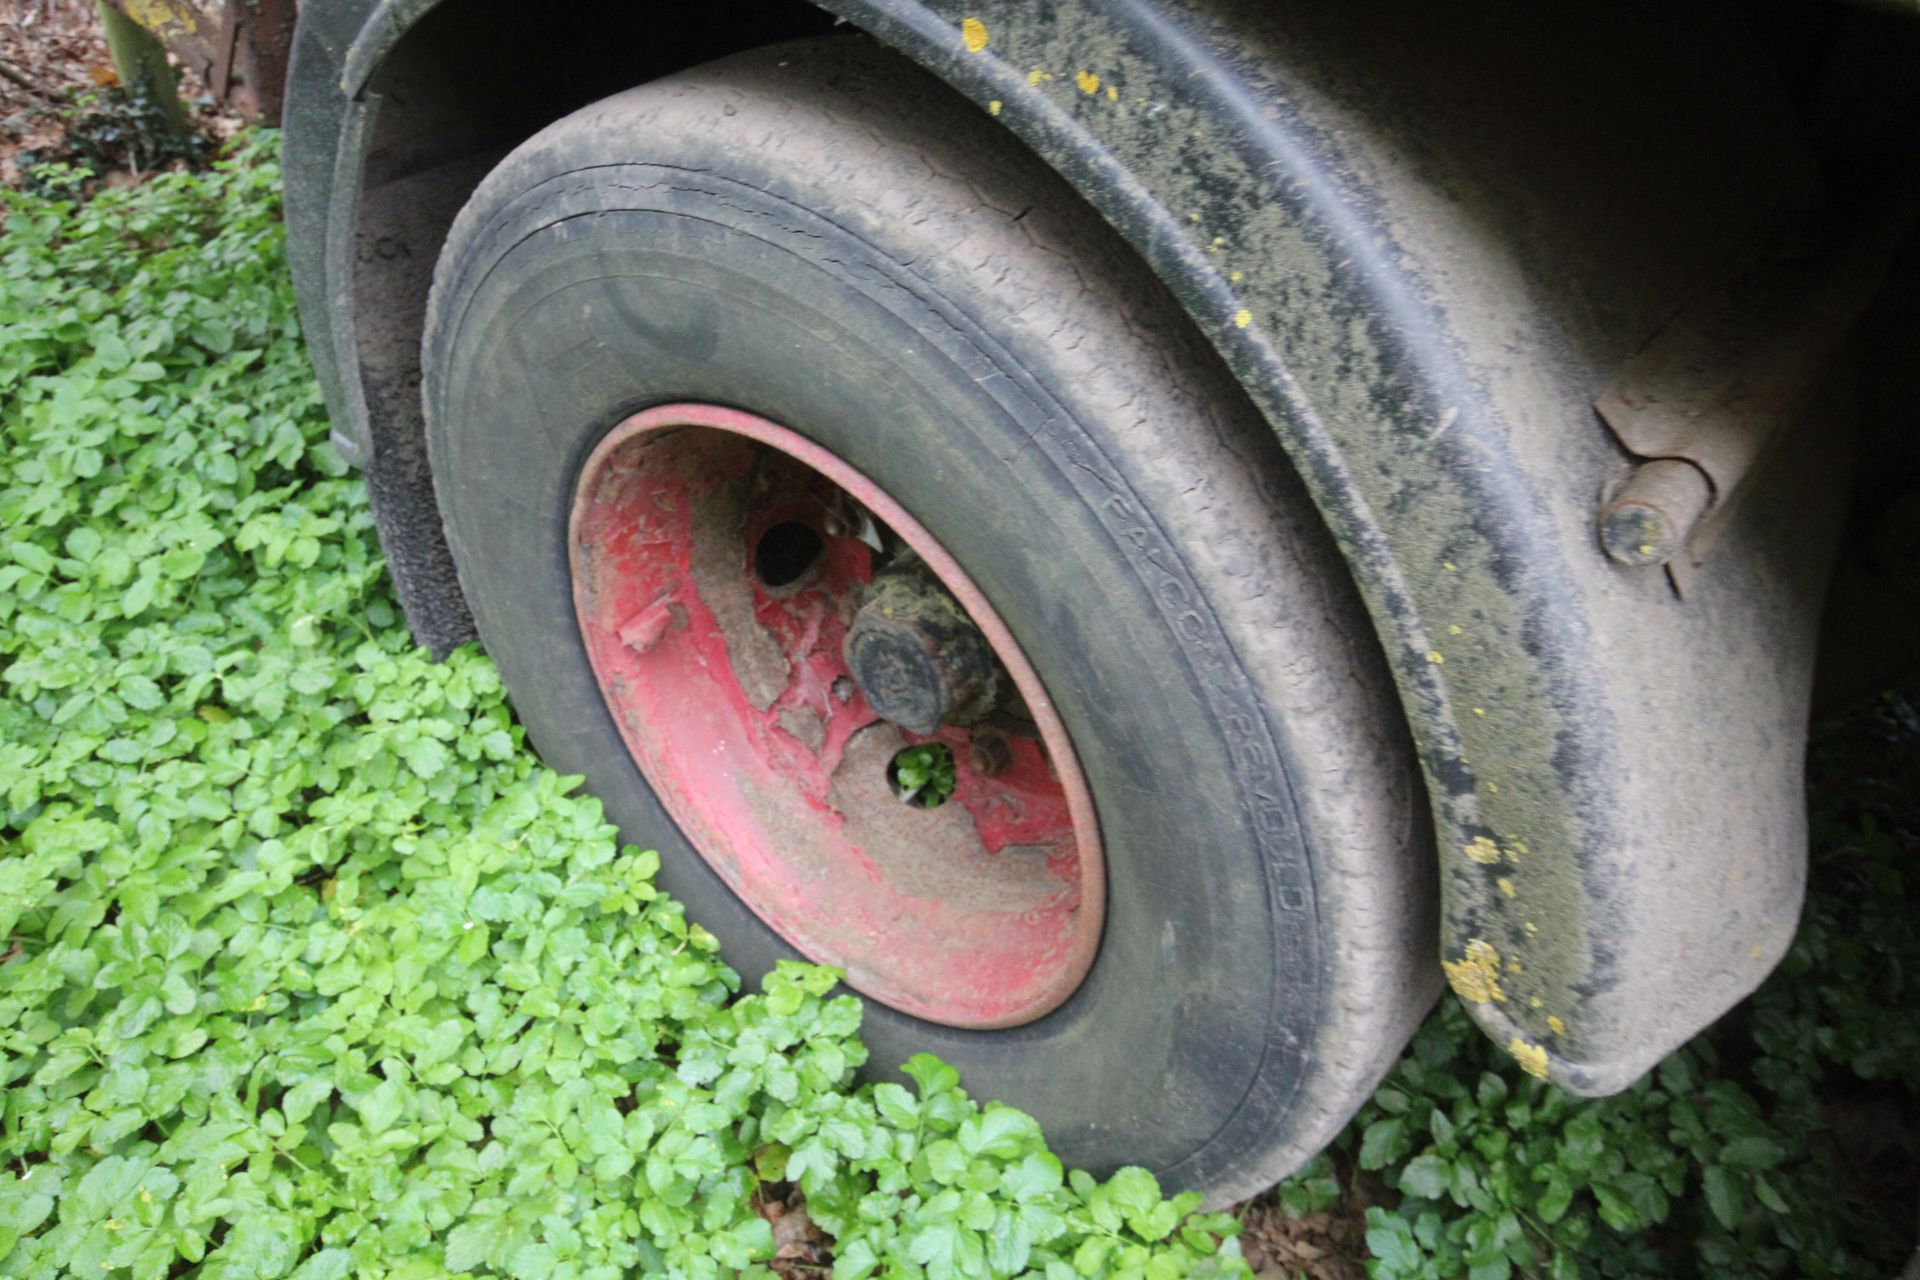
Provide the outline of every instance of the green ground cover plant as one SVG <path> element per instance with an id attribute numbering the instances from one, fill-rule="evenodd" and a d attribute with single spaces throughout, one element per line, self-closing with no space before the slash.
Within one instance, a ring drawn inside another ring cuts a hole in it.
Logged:
<path id="1" fill-rule="evenodd" d="M 534 1280 L 747 1274 L 1155 1279 L 1246 1273 L 1234 1214 L 1203 1214 L 1135 1169 L 1101 1182 L 1061 1167 L 1030 1117 L 968 1098 L 953 1070 L 925 1055 L 905 1065 L 909 1083 L 858 1084 L 860 1007 L 823 968 L 790 964 L 747 985 L 717 957 L 717 941 L 653 888 L 654 854 L 620 845 L 595 802 L 531 759 L 486 658 L 467 650 L 438 665 L 412 647 L 389 594 L 362 487 L 332 453 L 286 285 L 272 136 L 254 134 L 210 174 L 174 174 L 83 202 L 6 192 L 0 290 L 0 1277 L 409 1277 L 470 1273 Z M 1581 1103 L 1521 1076 L 1447 1005 L 1333 1152 L 1274 1193 L 1281 1218 L 1363 1213 L 1374 1276 L 1883 1275 L 1910 1244 L 1911 1186 L 1857 1194 L 1859 1150 L 1832 1138 L 1846 1107 L 1893 1119 L 1877 1131 L 1910 1134 L 1920 1057 L 1911 849 L 1920 786 L 1849 794 L 1826 822 L 1819 874 L 1848 890 L 1819 897 L 1788 965 L 1731 1027 L 1688 1048 L 1621 1098 Z M 1920 739 L 1907 704 L 1894 699 L 1834 753 L 1843 774 Z M 831 1263 L 781 1261 L 765 1205 L 796 1200 L 831 1241 Z"/>

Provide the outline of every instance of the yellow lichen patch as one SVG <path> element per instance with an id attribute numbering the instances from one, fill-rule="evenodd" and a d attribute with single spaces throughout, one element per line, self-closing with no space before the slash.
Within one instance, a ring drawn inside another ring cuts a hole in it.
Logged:
<path id="1" fill-rule="evenodd" d="M 967 17 L 961 24 L 962 37 L 966 47 L 971 52 L 978 53 L 986 48 L 989 40 L 988 30 L 984 23 L 975 17 Z"/>
<path id="2" fill-rule="evenodd" d="M 1443 961 L 1443 967 L 1450 985 L 1460 997 L 1472 1003 L 1505 1002 L 1506 996 L 1499 983 L 1500 958 L 1496 949 L 1485 940 L 1475 939 L 1467 943 L 1463 959 L 1456 961 Z"/>
<path id="3" fill-rule="evenodd" d="M 1456 624 L 1450 624 L 1447 629 L 1450 635 L 1458 636 L 1463 634 L 1462 628 Z"/>
<path id="4" fill-rule="evenodd" d="M 1236 270 L 1229 273 L 1229 281 L 1236 283 L 1242 281 L 1244 272 Z"/>
<path id="5" fill-rule="evenodd" d="M 1486 714 L 1485 709 L 1477 706 L 1472 708 L 1472 712 L 1475 716 L 1484 718 Z"/>
<path id="6" fill-rule="evenodd" d="M 1498 845 L 1491 839 L 1485 836 L 1479 836 L 1463 848 L 1463 852 L 1472 861 L 1485 865 L 1491 865 L 1499 862 L 1501 855 Z"/>
<path id="7" fill-rule="evenodd" d="M 1530 936 L 1536 936 L 1539 931 L 1537 924 L 1531 921 L 1523 922 L 1523 930 Z"/>
<path id="8" fill-rule="evenodd" d="M 1244 329 L 1251 324 L 1253 317 L 1251 311 L 1244 308 L 1235 313 L 1233 320 L 1236 327 Z"/>
<path id="9" fill-rule="evenodd" d="M 1443 561 L 1443 567 L 1447 572 L 1452 572 L 1456 571 L 1457 567 L 1452 561 Z"/>
<path id="10" fill-rule="evenodd" d="M 1090 95 L 1097 93 L 1100 86 L 1100 79 L 1098 75 L 1090 71 L 1082 70 L 1075 75 L 1075 82 L 1083 93 Z"/>
<path id="11" fill-rule="evenodd" d="M 1540 996 L 1529 997 L 1529 1007 L 1537 1010 L 1544 1007 L 1544 1001 Z"/>
<path id="12" fill-rule="evenodd" d="M 1028 72 L 1028 80 L 1031 85 L 1038 85 L 1045 81 L 1052 81 L 1056 77 L 1050 72 L 1039 69 L 1035 69 Z"/>
<path id="13" fill-rule="evenodd" d="M 1508 1051 L 1528 1074 L 1541 1079 L 1548 1078 L 1548 1055 L 1543 1046 L 1535 1045 L 1517 1036 L 1510 1039 L 1507 1047 Z"/>
<path id="14" fill-rule="evenodd" d="M 176 7 L 153 0 L 127 0 L 125 11 L 135 22 L 151 31 L 166 35 L 176 31 L 192 34 L 197 33 L 198 27 L 192 12 L 184 5 Z"/>
<path id="15" fill-rule="evenodd" d="M 1427 654 L 1427 659 L 1431 664 L 1438 665 L 1444 664 L 1445 660 L 1444 655 L 1434 649 Z"/>
<path id="16" fill-rule="evenodd" d="M 988 109 L 991 116 L 998 116 L 1001 112 L 1003 108 L 1003 103 L 998 99 L 989 101 Z"/>
<path id="17" fill-rule="evenodd" d="M 1549 1015 L 1547 1022 L 1550 1031 L 1556 1036 L 1563 1036 L 1566 1031 L 1566 1025 L 1563 1020 L 1556 1015 Z"/>
<path id="18" fill-rule="evenodd" d="M 1107 96 L 1109 101 L 1118 102 L 1120 95 L 1117 86 L 1109 85 L 1107 89 Z"/>
<path id="19" fill-rule="evenodd" d="M 1506 877 L 1501 877 L 1496 882 L 1499 889 L 1507 898 L 1512 899 L 1517 896 L 1517 890 L 1513 881 Z"/>

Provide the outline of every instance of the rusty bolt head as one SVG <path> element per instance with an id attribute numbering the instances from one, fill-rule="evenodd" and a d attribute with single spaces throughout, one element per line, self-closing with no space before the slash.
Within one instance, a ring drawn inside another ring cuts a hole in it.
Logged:
<path id="1" fill-rule="evenodd" d="M 991 727 L 978 727 L 972 732 L 968 746 L 968 763 L 973 772 L 987 776 L 993 776 L 1005 771 L 1013 762 L 1012 748 L 1005 734 Z"/>
<path id="2" fill-rule="evenodd" d="M 1626 501 L 1617 503 L 1604 512 L 1601 533 L 1603 547 L 1609 556 L 1622 565 L 1640 566 L 1666 563 L 1678 551 L 1681 541 L 1673 522 L 1664 510 L 1649 503 Z"/>
<path id="3" fill-rule="evenodd" d="M 1645 566 L 1664 564 L 1679 554 L 1712 502 L 1712 489 L 1704 473 L 1691 463 L 1680 459 L 1662 458 L 1642 462 L 1603 509 L 1598 527 L 1601 544 L 1607 555 L 1622 565 Z"/>

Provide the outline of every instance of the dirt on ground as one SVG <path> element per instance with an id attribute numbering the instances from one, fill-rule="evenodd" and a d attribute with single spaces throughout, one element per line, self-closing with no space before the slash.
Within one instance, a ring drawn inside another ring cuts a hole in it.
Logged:
<path id="1" fill-rule="evenodd" d="M 19 153 L 42 154 L 56 150 L 65 137 L 65 114 L 80 97 L 118 85 L 93 5 L 75 0 L 0 0 L 0 181 L 17 184 Z"/>
<path id="2" fill-rule="evenodd" d="M 94 0 L 0 0 L 0 184 L 20 187 L 37 164 L 56 163 L 76 166 L 85 185 L 129 186 L 158 171 L 204 160 L 238 127 L 238 118 L 204 98 L 205 87 L 189 76 L 181 77 L 180 92 L 188 107 L 188 134 L 171 136 L 161 124 L 162 113 L 125 93 L 107 48 Z"/>
<path id="3" fill-rule="evenodd" d="M 1365 1280 L 1368 1251 L 1365 1240 L 1367 1207 L 1389 1200 L 1375 1175 L 1355 1170 L 1339 1153 L 1333 1153 L 1343 1193 L 1331 1204 L 1318 1211 L 1298 1213 L 1282 1204 L 1277 1190 L 1255 1197 L 1232 1210 L 1244 1225 L 1240 1241 L 1245 1258 L 1259 1280 Z"/>

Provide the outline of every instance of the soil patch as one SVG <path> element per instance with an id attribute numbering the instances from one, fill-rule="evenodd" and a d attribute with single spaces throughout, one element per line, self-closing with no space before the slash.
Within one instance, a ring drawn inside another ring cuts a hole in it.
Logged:
<path id="1" fill-rule="evenodd" d="M 239 118 L 203 96 L 206 87 L 184 76 L 180 91 L 188 100 L 189 131 L 185 137 L 169 135 L 156 108 L 126 93 L 112 64 L 93 0 L 0 0 L 0 183 L 10 186 L 36 185 L 35 166 L 58 163 L 75 167 L 63 182 L 83 196 L 99 186 L 126 186 L 169 168 L 202 166 L 239 125 Z"/>

